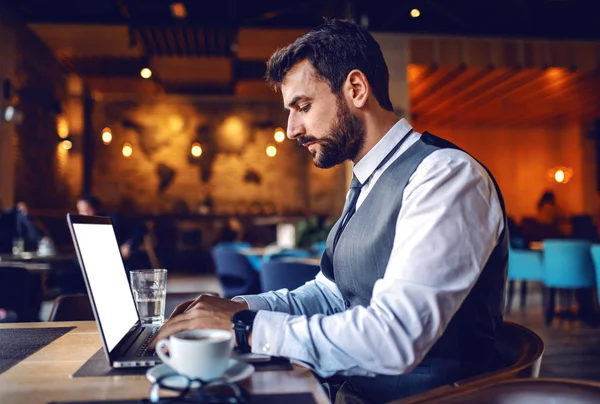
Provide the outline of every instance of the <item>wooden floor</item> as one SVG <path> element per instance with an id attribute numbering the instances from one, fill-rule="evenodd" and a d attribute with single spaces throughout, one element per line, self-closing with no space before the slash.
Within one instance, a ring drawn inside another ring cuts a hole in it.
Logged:
<path id="1" fill-rule="evenodd" d="M 540 377 L 556 377 L 600 381 L 600 327 L 594 328 L 578 322 L 568 323 L 565 319 L 561 322 L 556 318 L 549 328 L 543 322 L 540 287 L 530 287 L 527 308 L 523 311 L 518 310 L 516 302 L 519 293 L 515 293 L 515 300 L 512 311 L 504 319 L 521 324 L 531 329 L 541 337 L 545 345 L 545 350 L 542 361 L 540 373 Z"/>

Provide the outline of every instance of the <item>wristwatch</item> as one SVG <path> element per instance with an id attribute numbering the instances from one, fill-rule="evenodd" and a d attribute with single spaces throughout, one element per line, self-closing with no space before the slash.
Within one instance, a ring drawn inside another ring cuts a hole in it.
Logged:
<path id="1" fill-rule="evenodd" d="M 234 314 L 231 318 L 232 324 L 235 334 L 237 345 L 237 350 L 241 353 L 249 353 L 251 350 L 248 340 L 249 334 L 252 329 L 254 320 L 257 314 L 257 311 L 249 310 L 243 310 Z"/>

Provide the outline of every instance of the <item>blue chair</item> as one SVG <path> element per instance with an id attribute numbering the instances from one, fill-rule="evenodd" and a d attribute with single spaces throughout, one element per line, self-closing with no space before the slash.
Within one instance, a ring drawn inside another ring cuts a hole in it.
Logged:
<path id="1" fill-rule="evenodd" d="M 559 289 L 571 289 L 593 288 L 596 282 L 594 265 L 591 254 L 591 243 L 586 241 L 572 240 L 544 240 L 543 260 L 544 266 L 544 283 L 547 289 L 544 297 L 545 315 L 546 324 L 550 323 L 554 315 L 555 303 L 555 292 Z M 583 309 L 580 303 L 580 309 Z"/>
<path id="2" fill-rule="evenodd" d="M 255 270 L 246 256 L 236 251 L 229 249 L 213 249 L 213 258 L 215 263 L 217 275 L 222 286 L 225 298 L 230 298 L 239 295 L 260 293 L 260 282 L 257 271 Z"/>
<path id="3" fill-rule="evenodd" d="M 262 265 L 260 272 L 260 280 L 263 292 L 284 289 L 293 290 L 311 280 L 313 280 L 320 270 L 320 266 L 309 264 L 283 260 L 273 260 Z"/>
<path id="4" fill-rule="evenodd" d="M 250 243 L 243 241 L 235 241 L 233 242 L 221 242 L 217 244 L 213 247 L 213 250 L 238 250 L 252 247 Z"/>
<path id="5" fill-rule="evenodd" d="M 508 278 L 509 282 L 508 295 L 506 306 L 506 313 L 510 312 L 514 293 L 514 287 L 515 281 L 521 281 L 521 287 L 520 308 L 524 309 L 526 305 L 527 291 L 527 282 L 531 281 L 540 282 L 544 282 L 544 273 L 542 253 L 537 251 L 514 249 L 509 249 L 508 274 Z"/>
<path id="6" fill-rule="evenodd" d="M 598 279 L 600 279 L 600 245 L 594 245 L 592 246 L 591 247 L 591 252 L 592 260 L 594 264 L 596 280 L 596 287 L 598 292 L 598 296 L 600 299 L 600 282 L 598 282 Z"/>
<path id="7" fill-rule="evenodd" d="M 263 264 L 270 261 L 285 258 L 308 258 L 312 255 L 308 251 L 299 249 L 285 249 L 272 254 L 267 254 L 263 256 L 262 262 Z"/>
<path id="8" fill-rule="evenodd" d="M 252 248 L 252 246 L 249 242 L 241 241 L 236 241 L 234 242 L 222 242 L 217 244 L 213 247 L 213 251 L 226 250 L 235 251 L 239 251 L 239 250 Z M 262 257 L 253 255 L 245 255 L 254 269 L 258 271 L 262 262 Z"/>
<path id="9" fill-rule="evenodd" d="M 323 254 L 326 248 L 326 241 L 321 241 L 314 243 L 311 248 L 313 251 L 315 256 L 319 257 L 320 258 Z"/>

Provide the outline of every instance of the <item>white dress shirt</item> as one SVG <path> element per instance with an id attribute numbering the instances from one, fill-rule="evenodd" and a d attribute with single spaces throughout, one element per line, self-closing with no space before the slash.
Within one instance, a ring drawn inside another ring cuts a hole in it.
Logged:
<path id="1" fill-rule="evenodd" d="M 293 291 L 281 290 L 253 296 L 241 296 L 252 310 L 259 310 L 254 322 L 252 337 L 252 352 L 285 357 L 310 368 L 323 377 L 335 375 L 396 375 L 410 372 L 423 358 L 441 335 L 477 280 L 498 241 L 504 227 L 502 209 L 493 183 L 483 167 L 467 154 L 459 150 L 441 149 L 432 153 L 423 160 L 411 177 L 404 191 L 401 209 L 397 219 L 394 243 L 384 276 L 375 283 L 369 307 L 357 306 L 347 310 L 337 285 L 321 273 L 312 281 Z M 353 171 L 359 181 L 364 182 L 387 154 L 412 128 L 403 118 L 355 165 Z M 410 136 L 386 164 L 378 170 L 362 189 L 357 204 L 357 209 L 389 165 L 421 137 L 420 133 L 412 132 Z"/>

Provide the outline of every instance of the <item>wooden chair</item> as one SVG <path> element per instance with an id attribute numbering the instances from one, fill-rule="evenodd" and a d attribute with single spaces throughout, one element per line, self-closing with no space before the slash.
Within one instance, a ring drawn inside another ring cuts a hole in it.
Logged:
<path id="1" fill-rule="evenodd" d="M 60 295 L 55 300 L 48 321 L 94 321 L 95 319 L 89 298 L 87 294 L 73 294 L 69 295 Z"/>
<path id="2" fill-rule="evenodd" d="M 600 383 L 588 381 L 552 378 L 546 379 L 511 379 L 474 386 L 465 385 L 451 390 L 440 396 L 433 398 L 410 402 L 418 403 L 452 404 L 475 403 L 514 404 L 534 404 L 557 403 L 582 404 L 594 404 L 600 402 Z"/>
<path id="3" fill-rule="evenodd" d="M 399 404 L 415 404 L 437 402 L 451 394 L 458 388 L 462 391 L 479 388 L 510 379 L 527 378 L 538 378 L 544 348 L 544 344 L 540 337 L 532 331 L 525 327 L 511 322 L 504 322 L 503 326 L 497 337 L 497 347 L 501 354 L 506 361 L 506 365 L 495 371 L 458 381 L 451 385 L 442 386 L 420 394 L 393 402 Z"/>

